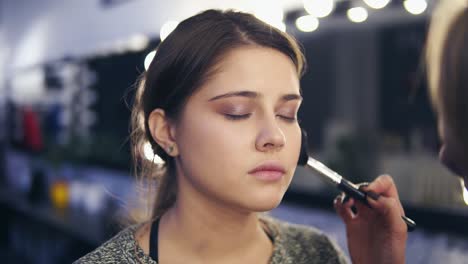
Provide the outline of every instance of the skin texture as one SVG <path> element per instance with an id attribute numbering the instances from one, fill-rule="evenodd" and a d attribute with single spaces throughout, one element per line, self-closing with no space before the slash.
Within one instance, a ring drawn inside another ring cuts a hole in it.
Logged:
<path id="1" fill-rule="evenodd" d="M 176 205 L 161 217 L 159 241 L 160 262 L 165 263 L 183 263 L 190 259 L 190 263 L 218 263 L 221 256 L 224 263 L 267 263 L 272 251 L 272 244 L 262 227 L 256 213 L 271 210 L 279 204 L 292 179 L 298 160 L 301 141 L 300 129 L 296 117 L 301 101 L 298 76 L 294 65 L 290 59 L 279 51 L 263 47 L 249 46 L 231 50 L 216 66 L 216 73 L 189 98 L 178 120 L 169 120 L 161 109 L 154 110 L 150 116 L 149 122 L 153 137 L 159 145 L 167 150 L 172 146 L 171 156 L 175 157 L 178 189 Z M 266 162 L 272 162 L 283 167 L 285 171 L 282 177 L 275 181 L 265 181 L 253 176 L 249 171 Z M 148 251 L 148 228 L 136 233 L 142 247 Z"/>

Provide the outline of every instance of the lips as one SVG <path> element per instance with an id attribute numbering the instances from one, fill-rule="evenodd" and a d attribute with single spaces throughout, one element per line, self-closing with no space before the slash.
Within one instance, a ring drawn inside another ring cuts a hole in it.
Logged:
<path id="1" fill-rule="evenodd" d="M 250 174 L 254 176 L 258 179 L 266 181 L 274 181 L 278 180 L 282 178 L 286 171 L 285 169 L 279 162 L 269 161 L 270 162 L 265 162 L 256 167 L 248 172 Z"/>
<path id="2" fill-rule="evenodd" d="M 283 166 L 276 162 L 266 162 L 249 171 L 250 174 L 252 174 L 263 171 L 271 171 L 285 173 L 285 170 Z"/>

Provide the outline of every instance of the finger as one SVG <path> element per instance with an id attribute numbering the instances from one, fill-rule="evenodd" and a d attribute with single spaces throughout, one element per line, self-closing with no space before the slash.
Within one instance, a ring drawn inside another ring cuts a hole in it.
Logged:
<path id="1" fill-rule="evenodd" d="M 399 199 L 399 197 L 397 189 L 392 177 L 388 175 L 382 175 L 378 177 L 372 182 L 367 186 L 363 186 L 362 189 L 366 191 L 372 191 L 378 194 L 381 194 L 388 197 L 394 197 L 398 199 Z"/>
<path id="2" fill-rule="evenodd" d="M 371 208 L 365 204 L 361 202 L 356 202 L 355 207 L 357 211 L 357 216 L 361 218 L 368 219 L 369 219 L 375 215 L 375 213 L 374 209 Z"/>
<path id="3" fill-rule="evenodd" d="M 367 196 L 375 200 L 379 200 L 378 199 L 380 195 L 381 194 L 375 193 L 376 192 L 370 190 L 367 188 L 369 184 L 370 183 L 362 183 L 358 185 L 359 187 L 358 189 L 365 192 Z"/>
<path id="4" fill-rule="evenodd" d="M 353 218 L 357 213 L 355 206 L 355 202 L 353 199 L 352 203 L 348 204 L 348 203 L 352 197 L 346 193 L 344 192 L 342 192 L 340 196 L 341 196 L 341 203 L 347 206 L 349 205 L 349 209 L 350 207 L 352 214 L 353 212 Z"/>
<path id="5" fill-rule="evenodd" d="M 341 196 L 341 203 L 344 204 L 348 203 L 348 202 L 351 197 L 352 196 L 350 196 L 343 192 L 340 196 Z"/>
<path id="6" fill-rule="evenodd" d="M 371 191 L 367 191 L 367 197 L 368 205 L 372 208 L 374 208 L 375 203 L 377 201 L 381 198 L 379 197 L 386 197 L 377 194 Z M 385 198 L 390 198 L 394 200 L 395 200 L 397 208 L 398 208 L 400 215 L 405 215 L 405 213 L 402 205 L 398 198 L 391 197 L 387 197 Z M 374 203 L 371 203 L 372 200 Z"/>
<path id="7" fill-rule="evenodd" d="M 352 212 L 350 204 L 353 202 L 352 198 L 345 203 L 342 202 L 342 196 L 340 195 L 335 198 L 334 202 L 334 206 L 335 210 L 340 217 L 344 222 L 346 225 L 350 224 L 354 217 L 354 213 Z"/>
<path id="8" fill-rule="evenodd" d="M 398 201 L 398 205 L 400 212 L 401 215 L 404 215 L 404 211 L 403 207 L 400 202 L 399 198 L 398 191 L 392 177 L 388 175 L 381 175 L 370 184 L 368 186 L 361 188 L 365 191 L 368 192 L 368 196 L 370 196 L 375 200 L 377 200 L 380 195 L 376 196 L 375 197 L 373 193 L 380 194 L 387 197 L 391 197 L 395 199 Z"/>
<path id="9" fill-rule="evenodd" d="M 400 209 L 401 205 L 397 199 L 390 197 L 381 196 L 377 201 L 375 200 L 369 199 L 369 203 L 376 213 L 382 216 L 381 221 L 385 223 L 398 233 L 406 233 L 407 230 L 406 223 L 401 219 L 402 213 Z"/>

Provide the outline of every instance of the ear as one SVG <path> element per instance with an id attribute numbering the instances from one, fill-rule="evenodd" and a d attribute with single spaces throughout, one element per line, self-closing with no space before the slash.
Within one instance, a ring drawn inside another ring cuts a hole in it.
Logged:
<path id="1" fill-rule="evenodd" d="M 169 120 L 165 114 L 164 110 L 159 108 L 152 111 L 149 116 L 148 121 L 149 128 L 151 133 L 152 137 L 159 146 L 165 150 L 168 155 L 173 157 L 178 155 L 178 148 L 175 139 L 175 127 L 173 123 Z"/>

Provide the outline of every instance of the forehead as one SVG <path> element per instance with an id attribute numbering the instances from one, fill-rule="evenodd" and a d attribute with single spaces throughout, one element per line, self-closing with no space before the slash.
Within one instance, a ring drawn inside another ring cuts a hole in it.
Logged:
<path id="1" fill-rule="evenodd" d="M 299 80 L 295 65 L 290 58 L 281 52 L 271 48 L 260 47 L 256 46 L 248 46 L 244 47 L 236 48 L 224 55 L 215 67 L 215 72 L 203 86 L 199 93 L 207 96 L 223 92 L 229 92 L 239 90 L 249 90 L 268 95 L 269 94 L 299 93 Z"/>

